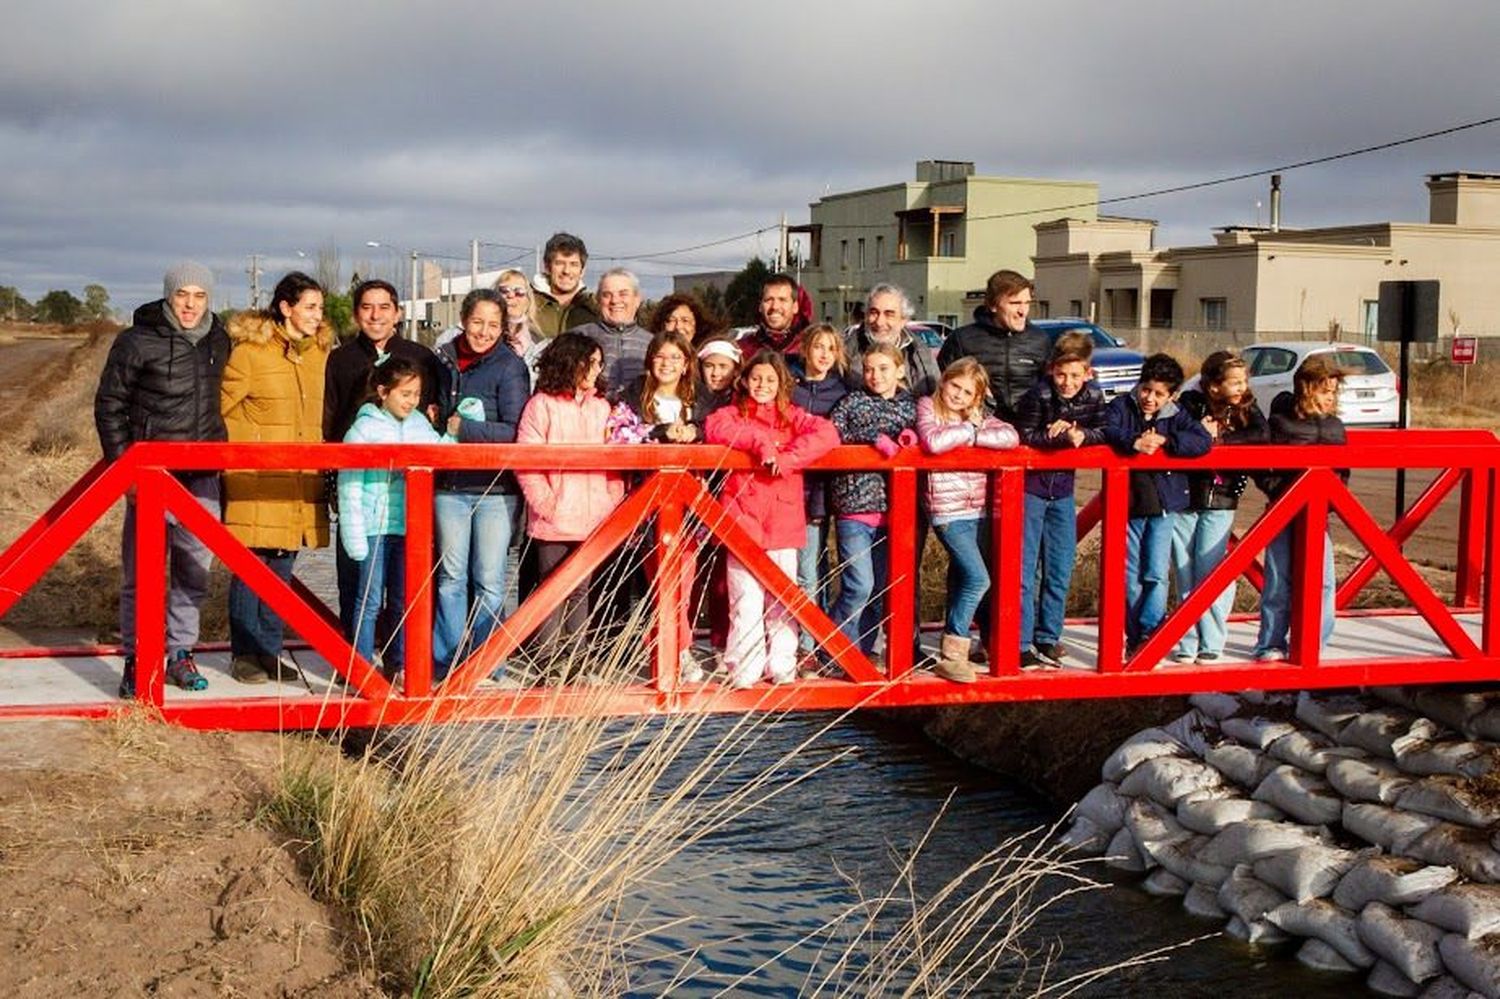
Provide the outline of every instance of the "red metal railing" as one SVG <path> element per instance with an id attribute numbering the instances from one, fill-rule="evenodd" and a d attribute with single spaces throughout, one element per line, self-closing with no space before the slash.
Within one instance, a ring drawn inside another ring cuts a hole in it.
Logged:
<path id="1" fill-rule="evenodd" d="M 0 555 L 0 618 L 128 488 L 136 488 L 138 696 L 174 720 L 201 727 L 300 728 L 593 711 L 620 713 L 817 709 L 1178 693 L 1198 690 L 1267 689 L 1478 680 L 1500 678 L 1500 608 L 1493 583 L 1500 555 L 1494 523 L 1500 507 L 1494 484 L 1500 441 L 1484 431 L 1406 431 L 1351 432 L 1348 447 L 1235 447 L 1234 467 L 1306 469 L 1305 474 L 1249 527 L 1224 561 L 1128 660 L 1124 648 L 1124 574 L 1129 473 L 1142 469 L 1208 467 L 1225 460 L 1222 452 L 1196 462 L 1152 456 L 1121 459 L 1102 447 L 1062 453 L 965 451 L 929 458 L 911 449 L 886 460 L 867 447 L 841 447 L 814 466 L 822 470 L 877 469 L 890 474 L 890 524 L 887 658 L 883 670 L 864 656 L 723 510 L 701 482 L 706 472 L 750 467 L 745 456 L 707 446 L 459 446 L 143 444 L 92 470 Z M 366 467 L 403 469 L 407 486 L 405 674 L 397 690 L 350 648 L 333 613 L 298 580 L 285 584 L 198 504 L 170 473 L 196 470 Z M 431 668 L 434 473 L 459 468 L 621 470 L 645 476 L 624 503 L 435 691 Z M 1300 559 L 1294 583 L 1292 654 L 1286 664 L 1165 665 L 1160 660 L 1230 581 L 1254 573 L 1254 557 L 1287 526 L 1314 551 L 1333 513 L 1369 553 L 1337 587 L 1341 609 L 1383 568 L 1448 652 L 1323 661 L 1318 644 L 1322 559 Z M 217 697 L 213 692 L 164 698 L 165 524 L 169 514 L 196 535 L 349 683 L 342 696 Z M 916 531 L 898 527 L 917 524 L 919 472 L 978 468 L 994 475 L 990 669 L 978 684 L 956 685 L 913 670 L 911 636 L 916 628 Z M 644 525 L 653 525 L 658 566 L 653 593 L 655 619 L 651 679 L 607 688 L 481 689 L 479 681 L 533 632 L 558 602 Z M 1096 669 L 1026 672 L 1019 670 L 1019 608 L 1024 471 L 1063 467 L 1101 471 L 1099 495 L 1080 513 L 1079 534 L 1101 529 Z M 742 691 L 678 682 L 679 614 L 690 598 L 694 523 L 740 560 L 792 614 L 844 675 Z M 1336 469 L 1439 469 L 1431 485 L 1393 526 L 1384 530 L 1332 471 Z M 1440 599 L 1400 549 L 1456 487 L 1460 492 L 1453 600 Z M 0 705 L 0 714 L 98 716 L 115 709 L 114 702 L 94 701 L 60 705 Z M 1482 617 L 1481 639 L 1473 641 L 1454 611 Z"/>

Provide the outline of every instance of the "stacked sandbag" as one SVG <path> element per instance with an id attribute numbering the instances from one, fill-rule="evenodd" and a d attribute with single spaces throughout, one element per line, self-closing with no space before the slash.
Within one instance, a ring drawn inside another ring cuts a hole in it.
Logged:
<path id="1" fill-rule="evenodd" d="M 1387 995 L 1500 997 L 1500 694 L 1388 687 L 1365 694 L 1195 694 L 1187 715 L 1129 738 L 1103 763 L 1102 782 L 1077 804 L 1066 841 L 1119 870 L 1141 874 L 1147 892 L 1180 898 L 1191 916 L 1225 922 L 1226 932 L 1252 946 L 1297 941 L 1297 960 L 1316 970 L 1362 975 L 1371 990 Z"/>

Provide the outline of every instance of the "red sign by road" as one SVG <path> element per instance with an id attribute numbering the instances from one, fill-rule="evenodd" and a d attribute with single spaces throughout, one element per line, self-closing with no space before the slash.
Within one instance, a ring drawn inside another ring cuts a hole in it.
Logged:
<path id="1" fill-rule="evenodd" d="M 1451 360 L 1453 364 L 1468 365 L 1474 364 L 1477 359 L 1478 338 L 1474 336 L 1455 336 L 1452 343 L 1451 354 Z"/>

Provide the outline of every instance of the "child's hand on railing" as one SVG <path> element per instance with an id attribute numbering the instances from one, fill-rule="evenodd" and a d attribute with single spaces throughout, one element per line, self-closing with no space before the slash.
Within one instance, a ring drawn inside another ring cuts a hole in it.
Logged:
<path id="1" fill-rule="evenodd" d="M 885 458 L 891 458 L 899 452 L 900 448 L 899 444 L 887 435 L 882 433 L 872 442 L 872 446 Z"/>

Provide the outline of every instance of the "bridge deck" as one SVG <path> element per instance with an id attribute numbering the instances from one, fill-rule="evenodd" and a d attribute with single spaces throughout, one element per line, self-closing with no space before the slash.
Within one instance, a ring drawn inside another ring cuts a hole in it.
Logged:
<path id="1" fill-rule="evenodd" d="M 1181 693 L 1213 689 L 1333 687 L 1363 685 L 1369 670 L 1379 667 L 1381 683 L 1479 680 L 1493 673 L 1493 664 L 1451 660 L 1441 640 L 1421 616 L 1407 613 L 1355 613 L 1341 618 L 1317 668 L 1250 662 L 1257 621 L 1252 615 L 1231 622 L 1225 661 L 1210 666 L 1163 663 L 1150 671 L 1096 673 L 1096 629 L 1094 621 L 1070 622 L 1064 638 L 1077 664 L 1070 669 L 982 676 L 976 685 L 957 685 L 920 673 L 897 683 L 859 684 L 840 678 L 807 679 L 782 689 L 764 685 L 745 691 L 729 691 L 713 679 L 665 693 L 643 681 L 602 687 L 482 687 L 467 697 L 412 699 L 377 715 L 390 723 L 392 710 L 414 719 L 442 704 L 438 714 L 469 717 L 542 716 L 581 709 L 614 713 L 812 709 L 834 709 L 858 705 L 887 706 Z M 326 660 L 305 647 L 290 654 L 304 670 L 305 682 L 244 685 L 229 678 L 227 651 L 202 651 L 198 661 L 211 686 L 199 694 L 167 688 L 163 712 L 185 724 L 207 727 L 276 716 L 306 720 L 312 711 L 327 726 L 342 720 L 358 725 L 380 710 L 379 703 L 346 698 Z M 100 716 L 116 709 L 121 658 L 110 651 L 77 649 L 65 655 L 39 656 L 0 653 L 0 716 L 51 715 Z M 1460 612 L 1454 618 L 1475 643 L 1481 640 L 1481 614 Z M 1413 660 L 1409 677 L 1398 674 L 1404 660 Z M 795 688 L 799 695 L 794 702 L 785 696 Z"/>

